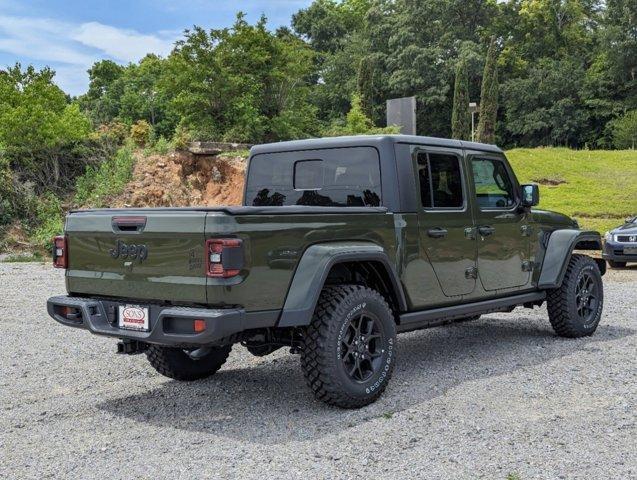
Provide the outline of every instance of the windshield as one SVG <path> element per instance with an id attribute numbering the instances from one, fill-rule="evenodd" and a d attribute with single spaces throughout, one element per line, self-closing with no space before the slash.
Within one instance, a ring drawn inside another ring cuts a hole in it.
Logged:
<path id="1" fill-rule="evenodd" d="M 381 205 L 380 167 L 378 153 L 373 147 L 353 147 L 295 152 L 287 152 L 255 155 L 250 161 L 247 180 L 245 204 L 255 206 L 284 206 L 293 205 L 316 206 L 331 206 L 376 207 Z"/>

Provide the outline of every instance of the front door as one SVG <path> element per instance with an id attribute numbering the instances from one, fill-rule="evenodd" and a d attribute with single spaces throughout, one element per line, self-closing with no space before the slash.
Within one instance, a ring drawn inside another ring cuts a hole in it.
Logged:
<path id="1" fill-rule="evenodd" d="M 419 148 L 415 150 L 421 205 L 419 212 L 419 233 L 422 257 L 431 264 L 444 295 L 449 297 L 469 294 L 474 290 L 476 282 L 476 242 L 473 230 L 473 218 L 468 198 L 462 153 L 452 149 L 432 149 Z"/>
<path id="2" fill-rule="evenodd" d="M 477 230 L 478 262 L 479 277 L 485 290 L 490 291 L 524 286 L 529 282 L 531 266 L 530 259 L 530 228 L 528 222 L 528 213 L 519 207 L 519 185 L 506 160 L 502 156 L 494 155 L 474 154 L 468 156 L 472 176 L 475 199 L 474 212 Z"/>

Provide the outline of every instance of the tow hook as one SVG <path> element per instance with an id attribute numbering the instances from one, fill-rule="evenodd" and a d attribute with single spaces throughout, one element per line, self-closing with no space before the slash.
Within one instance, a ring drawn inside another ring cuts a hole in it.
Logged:
<path id="1" fill-rule="evenodd" d="M 134 340 L 120 340 L 117 344 L 117 354 L 121 354 L 132 355 L 140 354 L 144 352 L 148 349 L 148 344 Z"/>

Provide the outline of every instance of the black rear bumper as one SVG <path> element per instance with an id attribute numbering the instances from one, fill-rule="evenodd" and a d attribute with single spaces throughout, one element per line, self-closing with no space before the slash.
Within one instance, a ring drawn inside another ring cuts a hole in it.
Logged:
<path id="1" fill-rule="evenodd" d="M 212 345 L 225 341 L 236 334 L 248 330 L 275 327 L 281 311 L 246 312 L 242 309 L 214 309 L 155 305 L 133 300 L 121 302 L 80 297 L 56 296 L 47 300 L 47 311 L 53 319 L 64 325 L 87 330 L 94 334 L 167 346 L 189 346 Z M 119 328 L 117 318 L 117 306 L 131 303 L 149 306 L 149 315 L 150 331 L 138 331 Z M 195 319 L 204 320 L 206 325 L 205 331 L 196 333 L 188 328 Z M 67 318 L 61 310 L 64 306 L 78 309 L 78 314 L 72 318 Z"/>

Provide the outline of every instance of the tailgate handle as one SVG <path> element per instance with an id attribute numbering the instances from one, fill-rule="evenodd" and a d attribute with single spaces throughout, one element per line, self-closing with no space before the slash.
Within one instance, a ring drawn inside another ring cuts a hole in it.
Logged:
<path id="1" fill-rule="evenodd" d="M 142 232 L 146 225 L 147 217 L 143 216 L 134 217 L 132 216 L 127 216 L 125 217 L 112 217 L 112 227 L 115 232 Z"/>

